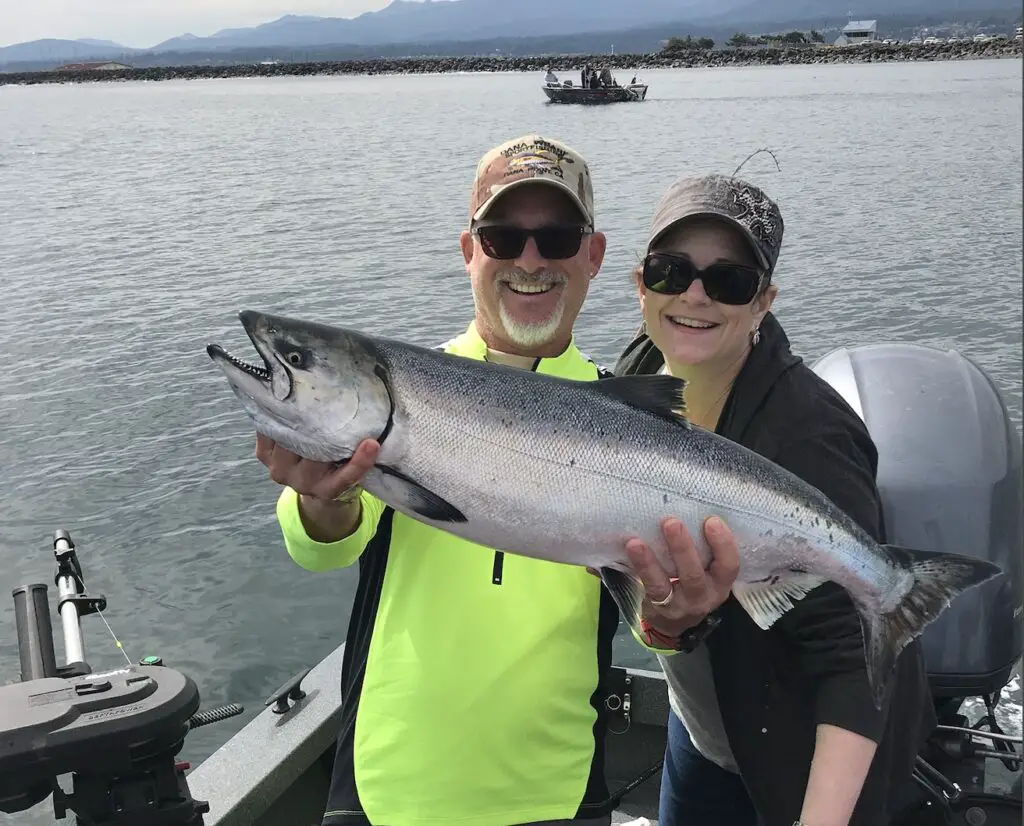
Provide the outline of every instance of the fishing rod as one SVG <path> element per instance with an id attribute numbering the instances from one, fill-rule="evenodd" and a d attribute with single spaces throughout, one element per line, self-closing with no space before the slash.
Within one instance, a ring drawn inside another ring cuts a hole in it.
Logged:
<path id="1" fill-rule="evenodd" d="M 56 818 L 63 819 L 71 812 L 79 826 L 203 826 L 203 815 L 211 810 L 207 802 L 192 799 L 185 774 L 190 764 L 176 760 L 189 730 L 242 713 L 236 703 L 199 713 L 200 695 L 194 680 L 165 664 L 160 657 L 146 657 L 134 664 L 125 653 L 126 666 L 97 673 L 87 663 L 80 619 L 95 612 L 104 620 L 105 596 L 88 594 L 74 543 L 67 531 L 57 530 L 53 540 L 59 615 L 64 639 L 65 664 L 57 666 L 46 583 L 34 582 L 13 589 L 21 681 L 0 687 L 0 812 L 12 813 L 27 810 L 52 797 Z M 57 778 L 71 774 L 72 791 L 64 791 Z"/>

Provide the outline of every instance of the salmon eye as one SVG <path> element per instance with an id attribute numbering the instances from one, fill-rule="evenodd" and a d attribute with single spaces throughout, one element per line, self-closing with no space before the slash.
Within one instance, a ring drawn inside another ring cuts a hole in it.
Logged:
<path id="1" fill-rule="evenodd" d="M 286 354 L 286 359 L 291 366 L 297 367 L 301 367 L 306 363 L 305 354 L 300 351 L 294 350 Z"/>

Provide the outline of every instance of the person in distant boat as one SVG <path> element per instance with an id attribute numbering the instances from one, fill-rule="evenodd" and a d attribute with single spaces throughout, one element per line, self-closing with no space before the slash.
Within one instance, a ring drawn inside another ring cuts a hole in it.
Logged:
<path id="1" fill-rule="evenodd" d="M 657 652 L 668 683 L 670 712 L 661 790 L 659 826 L 714 824 L 718 826 L 886 826 L 910 784 L 916 755 L 936 722 L 919 640 L 905 648 L 889 681 L 881 710 L 876 709 L 868 683 L 860 621 L 849 595 L 836 583 L 809 584 L 810 590 L 763 631 L 733 594 L 711 614 L 718 626 L 691 653 Z M 876 484 L 877 450 L 862 420 L 831 386 L 791 353 L 786 333 L 770 310 L 779 289 L 772 280 L 783 240 L 783 220 L 777 204 L 757 187 L 731 176 L 708 175 L 680 179 L 670 186 L 655 210 L 644 259 L 633 272 L 644 322 L 614 368 L 617 375 L 668 373 L 686 380 L 686 405 L 691 423 L 731 439 L 777 463 L 819 489 L 878 541 L 885 534 Z M 651 555 L 638 563 L 654 605 L 670 606 L 685 599 Z"/>
<path id="2" fill-rule="evenodd" d="M 359 575 L 343 659 L 341 722 L 324 825 L 483 826 L 518 824 L 610 824 L 612 804 L 603 771 L 608 710 L 604 702 L 619 612 L 604 585 L 583 568 L 494 551 L 490 556 L 459 538 L 397 512 L 359 486 L 376 459 L 380 444 L 368 439 L 343 467 L 304 460 L 259 435 L 255 453 L 283 489 L 276 508 L 287 551 L 298 565 L 315 572 L 359 565 Z M 470 196 L 468 223 L 459 238 L 476 308 L 472 322 L 441 347 L 460 356 L 580 381 L 604 380 L 611 376 L 574 345 L 573 328 L 591 282 L 602 266 L 607 238 L 596 228 L 592 179 L 587 163 L 571 146 L 537 135 L 524 135 L 491 150 L 479 161 Z M 685 598 L 668 607 L 645 606 L 644 635 L 691 647 L 711 627 L 702 618 L 725 599 L 739 569 L 735 540 L 720 519 L 710 519 L 702 531 L 715 556 L 707 572 L 680 520 L 668 520 L 662 528 L 680 575 L 677 591 Z"/>
<path id="3" fill-rule="evenodd" d="M 591 68 L 588 63 L 581 71 L 581 87 L 586 88 L 590 85 Z"/>
<path id="4" fill-rule="evenodd" d="M 545 79 L 545 83 L 548 85 L 553 85 L 557 86 L 561 84 L 556 76 L 549 65 L 546 70 L 547 72 Z"/>
<path id="5" fill-rule="evenodd" d="M 610 68 L 605 66 L 601 69 L 600 76 L 601 85 L 605 88 L 610 88 L 614 85 L 613 78 Z"/>

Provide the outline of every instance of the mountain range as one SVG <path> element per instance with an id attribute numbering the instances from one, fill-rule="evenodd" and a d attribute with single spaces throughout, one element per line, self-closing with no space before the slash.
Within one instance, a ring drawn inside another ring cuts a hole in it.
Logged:
<path id="1" fill-rule="evenodd" d="M 305 48 L 335 44 L 367 46 L 409 43 L 424 44 L 583 33 L 615 32 L 672 23 L 698 36 L 700 29 L 735 27 L 735 31 L 770 31 L 772 25 L 799 20 L 842 25 L 849 18 L 851 0 L 630 0 L 519 0 L 514 4 L 504 0 L 394 0 L 383 9 L 348 18 L 289 15 L 255 27 L 223 29 L 210 36 L 180 35 L 145 49 L 135 49 L 104 39 L 59 40 L 43 39 L 0 48 L 0 63 L 113 59 L 130 60 L 133 55 L 169 53 L 214 53 L 265 47 Z M 967 20 L 987 14 L 1020 12 L 1020 0 L 869 0 L 870 6 L 852 12 L 858 20 L 910 14 L 945 14 L 952 19 Z"/>

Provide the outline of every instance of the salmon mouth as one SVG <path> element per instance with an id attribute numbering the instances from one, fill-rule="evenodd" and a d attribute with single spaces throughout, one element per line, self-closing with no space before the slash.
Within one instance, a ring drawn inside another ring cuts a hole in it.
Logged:
<path id="1" fill-rule="evenodd" d="M 209 344 L 206 349 L 209 356 L 215 360 L 228 364 L 262 382 L 270 384 L 273 374 L 264 358 L 262 366 L 244 360 L 235 356 L 217 344 Z"/>
<path id="2" fill-rule="evenodd" d="M 270 343 L 264 339 L 263 333 L 269 332 L 261 322 L 263 318 L 260 314 L 250 311 L 243 311 L 238 316 L 262 364 L 240 358 L 231 353 L 219 344 L 213 343 L 206 346 L 207 354 L 224 372 L 230 381 L 240 389 L 245 385 L 250 385 L 253 380 L 263 389 L 268 391 L 277 401 L 284 401 L 291 395 L 293 384 L 293 376 L 287 365 L 278 355 Z"/>

